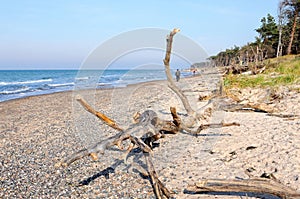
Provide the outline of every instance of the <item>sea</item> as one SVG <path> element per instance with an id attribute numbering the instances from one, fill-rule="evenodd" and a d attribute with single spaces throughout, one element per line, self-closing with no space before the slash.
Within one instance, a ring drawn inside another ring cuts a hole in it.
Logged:
<path id="1" fill-rule="evenodd" d="M 47 94 L 58 92 L 68 91 L 80 88 L 95 88 L 99 89 L 108 88 L 125 87 L 130 84 L 138 83 L 156 80 L 162 80 L 166 79 L 165 70 L 83 70 L 11 70 L 0 70 L 0 102 L 15 99 L 38 95 Z M 186 77 L 192 74 L 188 72 L 181 72 L 182 77 Z M 172 71 L 174 75 L 176 71 Z"/>

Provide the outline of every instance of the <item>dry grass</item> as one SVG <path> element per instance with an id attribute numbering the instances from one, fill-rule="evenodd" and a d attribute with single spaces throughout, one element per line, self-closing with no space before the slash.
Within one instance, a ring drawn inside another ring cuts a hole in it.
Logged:
<path id="1" fill-rule="evenodd" d="M 283 57 L 266 60 L 264 62 L 266 69 L 263 74 L 253 75 L 235 75 L 231 74 L 227 75 L 224 79 L 224 85 L 227 90 L 233 87 L 244 88 L 248 87 L 252 88 L 263 87 L 261 88 L 270 87 L 276 87 L 288 85 L 295 85 L 300 84 L 300 56 L 294 56 L 284 56 Z"/>

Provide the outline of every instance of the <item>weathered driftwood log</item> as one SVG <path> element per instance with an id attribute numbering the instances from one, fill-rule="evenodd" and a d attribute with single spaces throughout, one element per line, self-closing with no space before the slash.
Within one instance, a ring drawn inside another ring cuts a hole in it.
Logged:
<path id="1" fill-rule="evenodd" d="M 95 160 L 97 160 L 97 153 L 104 154 L 105 150 L 109 149 L 110 147 L 117 146 L 121 150 L 123 150 L 122 143 L 125 140 L 129 139 L 132 143 L 140 148 L 145 152 L 149 153 L 153 151 L 150 148 L 153 142 L 165 136 L 162 133 L 166 131 L 176 134 L 179 129 L 172 121 L 167 121 L 159 119 L 154 111 L 148 110 L 137 116 L 135 118 L 136 123 L 130 125 L 127 129 L 123 130 L 115 123 L 112 126 L 111 123 L 112 119 L 111 119 L 102 113 L 94 110 L 87 102 L 82 99 L 78 99 L 82 106 L 90 112 L 100 118 L 106 124 L 120 131 L 119 133 L 106 139 L 105 139 L 86 149 L 81 150 L 68 157 L 56 166 L 68 166 L 75 161 L 82 158 L 87 156 L 91 156 Z M 172 108 L 174 112 L 176 112 L 176 108 Z"/>
<path id="2" fill-rule="evenodd" d="M 267 116 L 272 116 L 282 118 L 289 120 L 299 119 L 300 117 L 300 115 L 294 114 L 287 114 L 273 113 L 268 113 Z"/>
<path id="3" fill-rule="evenodd" d="M 265 110 L 257 106 L 255 106 L 248 104 L 233 103 L 231 104 L 225 105 L 220 108 L 223 110 L 229 112 L 255 112 L 264 113 L 268 113 L 271 111 Z"/>
<path id="4" fill-rule="evenodd" d="M 220 179 L 211 179 L 201 180 L 193 185 L 189 185 L 186 191 L 192 193 L 216 192 L 220 192 L 224 193 L 225 192 L 229 193 L 236 192 L 243 192 L 260 193 L 274 195 L 284 199 L 300 199 L 300 193 L 297 193 L 295 190 L 284 185 L 278 181 L 273 179 L 259 178 L 253 179 L 236 180 Z"/>
<path id="5" fill-rule="evenodd" d="M 122 150 L 122 141 L 129 139 L 131 143 L 127 150 L 125 156 L 125 160 L 127 155 L 135 146 L 139 148 L 143 151 L 148 169 L 148 173 L 151 179 L 154 189 L 157 198 L 161 198 L 165 196 L 170 199 L 171 193 L 162 183 L 159 179 L 157 174 L 155 171 L 151 158 L 152 151 L 151 147 L 153 142 L 163 137 L 163 132 L 166 131 L 171 132 L 175 134 L 179 129 L 172 121 L 165 121 L 158 118 L 156 113 L 150 110 L 146 111 L 141 114 L 136 114 L 134 118 L 136 123 L 132 124 L 125 130 L 117 125 L 118 124 L 104 114 L 94 109 L 84 100 L 79 98 L 78 100 L 83 107 L 88 111 L 102 120 L 103 122 L 111 127 L 120 131 L 117 135 L 108 138 L 101 141 L 97 143 L 93 146 L 81 150 L 71 155 L 57 164 L 55 165 L 64 167 L 68 166 L 75 161 L 83 158 L 87 156 L 92 156 L 93 160 L 97 160 L 99 152 L 102 156 L 105 152 L 105 150 L 109 150 L 111 147 L 116 146 Z M 176 113 L 176 109 L 172 107 L 172 111 Z M 181 119 L 175 118 L 174 121 L 177 121 Z"/>
<path id="6" fill-rule="evenodd" d="M 134 117 L 135 123 L 131 125 L 126 129 L 122 130 L 123 128 L 119 127 L 114 121 L 104 114 L 94 109 L 83 99 L 79 98 L 77 100 L 87 111 L 96 116 L 109 126 L 120 131 L 119 133 L 103 140 L 90 147 L 81 150 L 69 156 L 57 164 L 55 165 L 66 167 L 74 162 L 87 156 L 91 156 L 93 160 L 98 160 L 98 154 L 103 155 L 107 149 L 108 150 L 114 146 L 116 146 L 123 151 L 122 142 L 128 139 L 132 142 L 125 153 L 124 161 L 126 164 L 126 157 L 135 146 L 139 148 L 143 151 L 148 169 L 148 173 L 151 179 L 157 198 L 161 198 L 165 195 L 167 198 L 171 197 L 171 193 L 160 181 L 156 173 L 151 159 L 152 149 L 151 149 L 153 142 L 163 138 L 165 132 L 175 134 L 182 130 L 185 130 L 190 133 L 194 134 L 199 133 L 203 130 L 210 127 L 213 128 L 218 128 L 233 125 L 239 125 L 235 123 L 208 124 L 202 125 L 195 131 L 189 129 L 182 124 L 182 119 L 178 115 L 175 107 L 171 107 L 170 110 L 173 120 L 171 121 L 160 119 L 154 111 L 148 110 L 142 113 L 143 114 L 137 113 Z"/>

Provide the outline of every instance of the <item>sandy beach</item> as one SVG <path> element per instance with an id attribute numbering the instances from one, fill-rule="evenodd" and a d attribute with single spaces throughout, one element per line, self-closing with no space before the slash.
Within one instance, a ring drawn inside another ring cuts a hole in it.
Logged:
<path id="1" fill-rule="evenodd" d="M 1 161 L 0 192 L 0 198 L 155 198 L 149 179 L 140 176 L 136 165 L 144 166 L 144 158 L 139 151 L 131 152 L 126 165 L 123 161 L 123 152 L 118 150 L 109 150 L 95 162 L 87 157 L 77 161 L 67 168 L 55 168 L 55 164 L 67 156 L 85 147 L 93 144 L 109 136 L 116 134 L 116 130 L 111 129 L 81 107 L 74 99 L 79 95 L 88 101 L 95 109 L 100 110 L 112 118 L 121 126 L 126 127 L 132 122 L 132 117 L 135 112 L 142 112 L 149 109 L 156 111 L 159 117 L 170 120 L 169 106 L 175 106 L 180 114 L 184 116 L 185 112 L 179 99 L 167 86 L 166 81 L 156 81 L 127 86 L 125 88 L 67 92 L 36 96 L 15 100 L 0 103 L 0 128 L 1 146 L 0 157 Z M 183 133 L 175 135 L 168 135 L 159 141 L 160 145 L 154 149 L 154 156 L 155 168 L 162 182 L 171 190 L 175 192 L 175 198 L 182 198 L 263 198 L 272 199 L 277 197 L 264 196 L 255 194 L 234 194 L 229 195 L 212 193 L 208 194 L 188 194 L 183 192 L 186 187 L 200 179 L 212 178 L 227 179 L 249 178 L 244 171 L 251 170 L 251 175 L 259 177 L 264 173 L 272 174 L 284 184 L 300 191 L 300 118 L 291 119 L 269 116 L 265 113 L 216 111 L 209 122 L 238 122 L 241 126 L 234 126 L 217 129 L 205 129 L 198 137 Z M 187 96 L 195 109 L 200 108 L 208 102 L 198 100 L 199 95 L 208 95 L 217 87 L 219 76 L 214 73 L 203 73 L 199 76 L 183 79 L 177 83 Z M 281 98 L 268 105 L 276 108 L 278 113 L 293 114 L 300 115 L 300 92 L 286 90 L 282 91 Z"/>

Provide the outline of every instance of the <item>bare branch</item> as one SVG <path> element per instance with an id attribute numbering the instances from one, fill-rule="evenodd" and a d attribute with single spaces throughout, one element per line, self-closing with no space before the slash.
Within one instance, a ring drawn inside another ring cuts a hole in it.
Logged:
<path id="1" fill-rule="evenodd" d="M 108 138 L 97 143 L 93 146 L 86 149 L 83 149 L 71 155 L 62 161 L 56 164 L 55 166 L 59 167 L 60 166 L 66 167 L 73 163 L 73 162 L 83 158 L 87 156 L 90 156 L 94 159 L 92 160 L 97 160 L 97 153 L 104 154 L 105 150 L 112 146 L 116 145 L 117 146 L 121 149 L 120 143 L 124 140 L 130 138 L 130 134 L 127 132 L 121 132 L 116 135 Z"/>
<path id="2" fill-rule="evenodd" d="M 198 130 L 192 130 L 188 128 L 186 128 L 182 129 L 189 133 L 194 134 L 200 134 L 202 130 L 204 130 L 210 128 L 219 128 L 231 126 L 240 126 L 240 124 L 235 122 L 230 123 L 226 123 L 223 122 L 219 123 L 214 123 L 206 124 L 202 124 L 196 129 Z"/>
<path id="3" fill-rule="evenodd" d="M 172 30 L 168 36 L 167 34 L 167 44 L 165 57 L 163 61 L 164 61 L 165 71 L 167 78 L 168 82 L 168 86 L 171 90 L 175 92 L 175 93 L 180 99 L 184 107 L 187 112 L 188 116 L 185 120 L 184 125 L 182 122 L 181 124 L 181 128 L 186 129 L 190 128 L 195 126 L 196 122 L 202 119 L 206 119 L 211 116 L 212 108 L 214 106 L 214 102 L 213 104 L 211 99 L 208 103 L 208 104 L 201 109 L 200 112 L 196 112 L 191 106 L 187 98 L 181 89 L 177 87 L 173 80 L 172 75 L 170 71 L 170 60 L 172 47 L 173 37 L 176 33 L 180 31 L 180 30 L 175 28 L 173 31 Z M 221 94 L 223 94 L 221 88 Z M 218 95 L 214 95 L 215 98 Z"/>
<path id="4" fill-rule="evenodd" d="M 149 154 L 148 153 L 144 153 L 144 155 L 148 169 L 148 172 L 151 178 L 152 183 L 155 191 L 156 197 L 159 199 L 163 197 L 164 194 L 167 198 L 169 198 L 173 195 L 172 194 L 163 184 L 159 179 L 157 174 L 154 168 L 154 166 L 151 160 L 151 158 Z"/>
<path id="5" fill-rule="evenodd" d="M 180 30 L 176 28 L 172 30 L 168 36 L 167 34 L 167 44 L 165 57 L 163 61 L 165 66 L 165 70 L 167 78 L 169 85 L 168 83 L 169 88 L 175 92 L 181 100 L 189 116 L 190 115 L 195 115 L 195 112 L 191 107 L 188 101 L 188 100 L 181 90 L 176 86 L 173 80 L 172 75 L 170 71 L 170 61 L 172 45 L 173 40 L 173 36 L 180 31 Z"/>
<path id="6" fill-rule="evenodd" d="M 80 98 L 78 98 L 77 101 L 89 112 L 96 116 L 104 122 L 109 126 L 117 130 L 122 131 L 123 129 L 118 126 L 115 121 L 114 121 L 102 113 L 93 109 L 84 99 Z"/>

